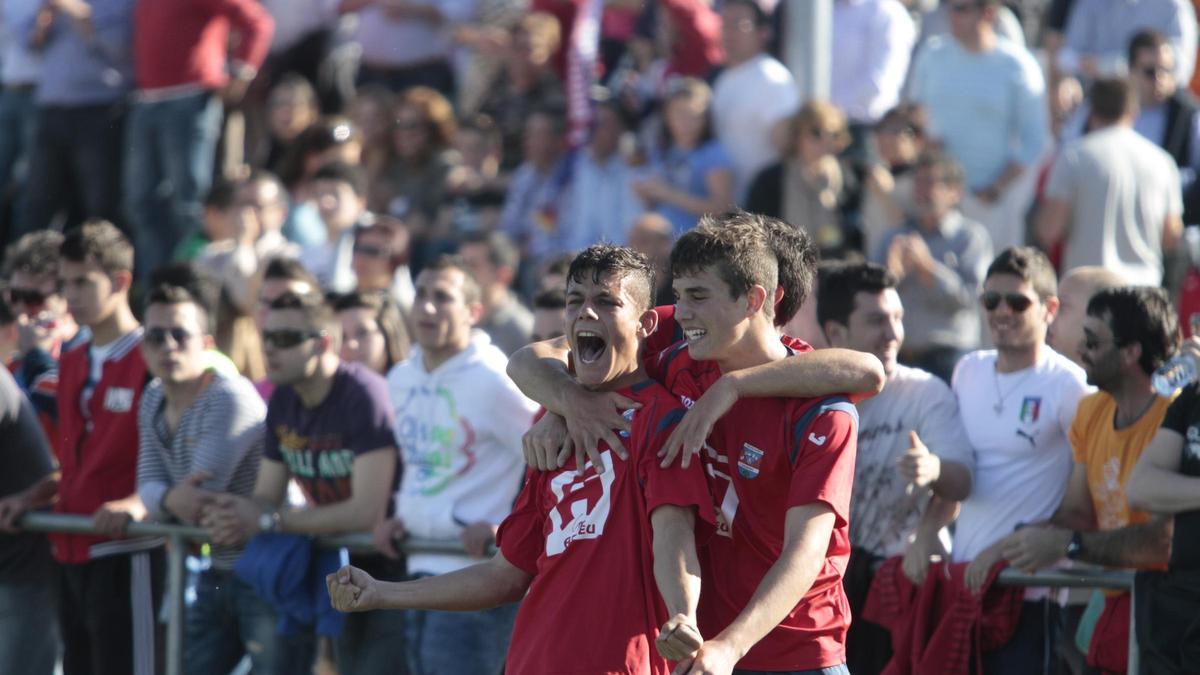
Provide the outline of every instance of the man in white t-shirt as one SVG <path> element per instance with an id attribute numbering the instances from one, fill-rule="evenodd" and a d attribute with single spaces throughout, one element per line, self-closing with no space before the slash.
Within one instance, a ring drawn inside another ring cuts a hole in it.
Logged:
<path id="1" fill-rule="evenodd" d="M 521 485 L 525 467 L 522 452 L 522 436 L 530 425 L 537 406 L 522 395 L 505 373 L 507 358 L 476 325 L 482 317 L 481 288 L 459 257 L 443 257 L 426 266 L 415 280 L 416 296 L 412 311 L 417 344 L 408 359 L 396 365 L 387 376 L 389 393 L 395 412 L 395 434 L 404 469 L 396 501 L 397 518 L 376 527 L 376 543 L 386 554 L 395 555 L 391 542 L 403 532 L 419 538 L 463 543 L 470 555 L 416 554 L 408 556 L 408 572 L 415 575 L 438 575 L 469 567 L 487 554 L 499 523 L 508 515 Z M 409 611 L 405 617 L 411 673 L 498 673 L 504 662 L 517 605 L 512 604 L 474 612 Z"/>
<path id="2" fill-rule="evenodd" d="M 724 69 L 714 82 L 712 110 L 716 136 L 733 161 L 735 178 L 735 198 L 740 201 L 757 173 L 777 159 L 779 151 L 773 140 L 773 133 L 777 126 L 800 107 L 800 95 L 792 75 L 784 65 L 765 51 L 771 34 L 770 17 L 755 0 L 727 0 L 722 7 L 722 43 L 726 58 Z"/>
<path id="3" fill-rule="evenodd" d="M 1068 436 L 1079 400 L 1089 391 L 1083 369 L 1045 344 L 1047 329 L 1059 307 L 1054 269 L 1042 253 L 1030 247 L 1011 247 L 1001 252 L 987 270 L 981 302 L 995 349 L 973 352 L 962 359 L 955 370 L 952 385 L 975 457 L 975 470 L 971 496 L 962 502 L 953 540 L 952 559 L 956 562 L 972 561 L 966 572 L 968 586 L 979 589 L 994 564 L 1004 556 L 999 542 L 1022 525 L 1046 520 L 1054 514 L 1063 498 L 1071 471 L 1071 451 Z M 983 654 L 984 672 L 1037 674 L 1049 672 L 1058 608 L 1045 589 L 1029 589 L 1013 639 L 1003 647 Z"/>
<path id="4" fill-rule="evenodd" d="M 883 392 L 857 404 L 860 421 L 850 524 L 851 557 L 844 581 L 854 620 L 847 637 L 847 667 L 856 675 L 878 675 L 892 656 L 890 631 L 860 617 L 875 567 L 884 559 L 904 554 L 904 572 L 915 584 L 924 581 L 931 555 L 945 555 L 941 524 L 923 515 L 937 512 L 926 507 L 933 499 L 960 502 L 970 494 L 974 459 L 951 389 L 939 378 L 925 371 L 897 364 L 897 357 L 904 339 L 904 309 L 896 289 L 897 279 L 882 266 L 862 262 L 823 269 L 818 289 L 817 318 L 830 345 L 872 353 L 882 362 L 887 381 Z"/>

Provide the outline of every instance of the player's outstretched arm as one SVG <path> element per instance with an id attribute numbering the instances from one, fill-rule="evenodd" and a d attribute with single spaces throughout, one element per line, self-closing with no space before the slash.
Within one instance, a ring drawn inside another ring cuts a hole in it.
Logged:
<path id="1" fill-rule="evenodd" d="M 657 649 L 663 657 L 673 661 L 678 661 L 691 657 L 703 642 L 697 626 L 696 613 L 701 585 L 700 568 L 695 541 L 695 514 L 693 508 L 662 504 L 651 513 L 655 581 L 670 618 L 662 628 L 656 642 Z"/>
<path id="2" fill-rule="evenodd" d="M 752 647 L 772 630 L 794 609 L 811 587 L 823 565 L 836 519 L 833 509 L 822 501 L 789 508 L 786 515 L 784 545 L 780 556 L 764 577 L 745 608 L 724 631 L 704 643 L 694 658 L 681 663 L 674 672 L 678 675 L 697 675 L 711 673 L 730 673 L 733 667 Z"/>
<path id="3" fill-rule="evenodd" d="M 475 611 L 494 607 L 522 599 L 533 577 L 506 560 L 500 552 L 489 560 L 451 573 L 403 582 L 389 582 L 377 580 L 358 568 L 346 566 L 326 577 L 332 607 L 343 612 L 371 611 L 381 609 L 420 609 L 450 611 Z"/>

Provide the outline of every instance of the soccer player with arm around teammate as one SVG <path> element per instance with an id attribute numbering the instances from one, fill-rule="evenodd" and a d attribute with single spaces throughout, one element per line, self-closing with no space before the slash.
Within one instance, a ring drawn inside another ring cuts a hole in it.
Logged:
<path id="1" fill-rule="evenodd" d="M 801 397 L 849 393 L 860 399 L 879 393 L 885 382 L 884 368 L 874 355 L 847 349 L 823 349 L 815 352 L 798 340 L 782 337 L 799 357 L 770 362 L 724 374 L 689 402 L 687 414 L 670 437 L 662 454 L 671 461 L 683 450 L 685 466 L 700 451 L 715 422 L 739 400 L 754 397 L 782 396 Z M 571 376 L 567 366 L 569 347 L 565 338 L 527 345 L 511 357 L 507 372 L 524 394 L 551 411 L 528 433 L 524 446 L 527 464 L 545 470 L 561 467 L 569 451 L 594 453 L 598 442 L 603 441 L 620 453 L 624 450 L 616 431 L 627 427 L 620 414 L 631 402 L 611 392 L 592 392 L 580 386 Z M 816 252 L 805 232 L 781 220 L 736 212 L 714 217 L 715 222 L 744 221 L 762 233 L 777 264 L 778 284 L 771 293 L 775 326 L 780 329 L 796 315 L 811 288 L 816 264 Z M 659 326 L 646 342 L 645 352 L 651 376 L 661 380 L 654 367 L 660 354 L 686 337 L 672 306 L 657 307 Z"/>
<path id="2" fill-rule="evenodd" d="M 645 258 L 629 249 L 597 244 L 580 254 L 569 269 L 567 293 L 567 338 L 576 357 L 575 370 L 579 383 L 592 391 L 619 394 L 631 403 L 622 414 L 629 428 L 618 431 L 631 457 L 622 462 L 609 447 L 601 446 L 598 460 L 576 465 L 570 458 L 560 471 L 531 472 L 512 512 L 499 529 L 499 551 L 491 560 L 448 574 L 401 583 L 381 582 L 350 566 L 327 578 L 333 605 L 344 612 L 388 608 L 414 608 L 460 611 L 475 610 L 523 599 L 516 621 L 505 670 L 516 673 L 614 672 L 664 675 L 671 671 L 667 661 L 687 658 L 702 644 L 695 620 L 701 580 L 695 537 L 712 532 L 713 505 L 700 467 L 659 469 L 656 453 L 684 412 L 664 388 L 648 380 L 640 358 L 644 340 L 655 328 L 658 316 L 651 308 L 654 272 Z M 549 640 L 550 635 L 587 636 L 586 640 Z"/>

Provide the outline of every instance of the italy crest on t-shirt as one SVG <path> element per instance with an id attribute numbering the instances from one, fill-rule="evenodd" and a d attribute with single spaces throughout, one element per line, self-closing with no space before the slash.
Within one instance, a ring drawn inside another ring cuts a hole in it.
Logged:
<path id="1" fill-rule="evenodd" d="M 1022 423 L 1031 424 L 1038 422 L 1041 404 L 1041 397 L 1034 397 L 1030 396 L 1023 399 L 1022 405 L 1020 411 L 1020 419 Z"/>
<path id="2" fill-rule="evenodd" d="M 738 467 L 739 475 L 746 479 L 755 479 L 759 474 L 760 466 L 763 456 L 763 452 L 749 443 L 744 443 L 738 463 Z"/>

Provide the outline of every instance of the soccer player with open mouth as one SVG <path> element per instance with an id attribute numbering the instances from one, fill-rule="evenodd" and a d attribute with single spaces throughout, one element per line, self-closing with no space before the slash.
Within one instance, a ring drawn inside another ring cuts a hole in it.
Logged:
<path id="1" fill-rule="evenodd" d="M 653 269 L 642 255 L 625 248 L 597 244 L 581 253 L 570 266 L 567 290 L 567 332 L 579 384 L 593 390 L 619 393 L 633 403 L 623 414 L 629 429 L 619 431 L 630 459 L 620 462 L 609 447 L 601 447 L 597 458 L 578 465 L 570 458 L 560 470 L 529 473 L 526 485 L 498 534 L 499 552 L 489 561 L 449 574 L 400 583 L 379 582 L 355 567 L 344 568 L 327 579 L 333 605 L 344 612 L 389 608 L 475 610 L 524 599 L 518 612 L 505 672 L 549 675 L 586 672 L 662 675 L 672 672 L 668 660 L 689 659 L 701 645 L 696 616 L 700 592 L 700 565 L 696 543 L 712 533 L 716 517 L 701 466 L 660 469 L 657 454 L 684 411 L 674 397 L 647 376 L 641 361 L 644 339 L 654 331 L 658 318 L 652 307 Z"/>

